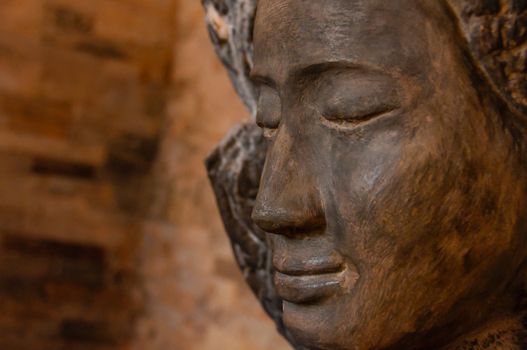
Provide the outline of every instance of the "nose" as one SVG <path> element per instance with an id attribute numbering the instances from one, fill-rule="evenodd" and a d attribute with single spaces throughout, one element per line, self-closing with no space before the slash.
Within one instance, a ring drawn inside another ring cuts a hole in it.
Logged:
<path id="1" fill-rule="evenodd" d="M 313 164 L 315 164 L 312 153 L 306 148 L 296 144 L 293 148 L 293 140 L 287 133 L 280 130 L 268 152 L 255 205 L 252 214 L 252 219 L 260 228 L 266 232 L 291 236 L 299 236 L 319 231 L 326 225 L 319 191 L 316 184 Z"/>

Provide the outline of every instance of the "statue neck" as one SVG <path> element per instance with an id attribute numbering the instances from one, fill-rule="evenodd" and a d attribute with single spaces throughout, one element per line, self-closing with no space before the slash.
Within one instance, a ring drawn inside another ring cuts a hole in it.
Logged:
<path id="1" fill-rule="evenodd" d="M 527 349 L 527 330 L 525 322 L 527 319 L 524 317 L 517 317 L 495 322 L 461 339 L 446 347 L 444 350 L 518 350 Z"/>

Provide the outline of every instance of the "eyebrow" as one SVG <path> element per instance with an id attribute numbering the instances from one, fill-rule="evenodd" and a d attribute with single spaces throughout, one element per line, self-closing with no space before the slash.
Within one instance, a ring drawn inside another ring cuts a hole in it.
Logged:
<path id="1" fill-rule="evenodd" d="M 304 76 L 314 76 L 329 71 L 341 69 L 346 69 L 370 72 L 387 75 L 389 73 L 384 69 L 373 64 L 352 62 L 345 60 L 341 60 L 337 61 L 322 62 L 304 65 L 300 65 L 292 68 L 292 72 L 286 77 L 286 80 L 297 79 Z M 277 85 L 276 81 L 269 75 L 258 71 L 259 70 L 253 68 L 248 76 L 252 79 L 251 80 L 267 84 L 273 86 Z"/>
<path id="2" fill-rule="evenodd" d="M 251 81 L 258 83 L 262 83 L 273 87 L 276 87 L 277 85 L 276 81 L 268 75 L 264 73 L 259 72 L 253 68 L 249 73 L 249 77 Z"/>

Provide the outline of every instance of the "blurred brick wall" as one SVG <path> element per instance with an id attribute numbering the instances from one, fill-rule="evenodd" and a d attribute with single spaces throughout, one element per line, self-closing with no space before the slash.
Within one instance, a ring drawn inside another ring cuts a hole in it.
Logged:
<path id="1" fill-rule="evenodd" d="M 246 114 L 227 81 L 225 72 L 212 53 L 205 30 L 198 0 L 1 0 L 0 5 L 0 311 L 0 350 L 112 349 L 158 350 L 173 349 L 288 349 L 239 277 L 203 169 L 203 159 L 229 128 Z"/>
<path id="2" fill-rule="evenodd" d="M 165 118 L 166 90 L 169 85 L 172 51 L 173 1 L 155 0 L 112 1 L 108 0 L 1 0 L 0 5 L 0 308 L 0 348 L 8 350 L 27 349 L 124 349 L 134 335 L 134 321 L 143 310 L 143 295 L 137 256 L 140 248 L 142 220 L 146 212 L 151 178 L 149 174 L 158 149 L 160 129 Z"/>

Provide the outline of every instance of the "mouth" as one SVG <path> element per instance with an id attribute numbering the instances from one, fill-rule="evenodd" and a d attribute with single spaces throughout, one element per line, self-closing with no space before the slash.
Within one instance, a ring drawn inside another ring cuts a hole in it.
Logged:
<path id="1" fill-rule="evenodd" d="M 274 277 L 274 282 L 278 295 L 284 300 L 296 304 L 312 304 L 323 300 L 330 297 L 338 292 L 341 288 L 345 279 L 344 269 L 337 272 L 323 272 L 307 271 L 301 276 L 296 270 L 294 275 L 287 274 L 276 271 Z"/>
<path id="2" fill-rule="evenodd" d="M 311 305 L 321 303 L 340 293 L 346 293 L 354 287 L 359 277 L 358 270 L 354 264 L 333 248 L 333 244 L 318 237 L 299 241 L 295 240 L 290 240 L 282 236 L 272 235 L 273 251 L 272 263 L 275 271 L 274 276 L 274 283 L 278 296 L 286 302 L 298 305 Z"/>

